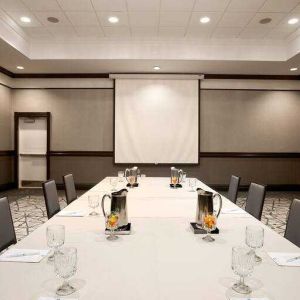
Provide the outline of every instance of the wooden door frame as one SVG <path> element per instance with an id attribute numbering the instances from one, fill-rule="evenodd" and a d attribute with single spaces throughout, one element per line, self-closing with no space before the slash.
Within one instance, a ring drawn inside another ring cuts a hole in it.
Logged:
<path id="1" fill-rule="evenodd" d="M 46 175 L 47 181 L 50 177 L 50 134 L 51 126 L 50 128 L 51 113 L 49 112 L 15 112 L 14 115 L 14 142 L 15 154 L 14 175 L 14 179 L 16 187 L 19 188 L 19 119 L 23 117 L 28 118 L 46 118 L 47 134 L 46 160 Z"/>

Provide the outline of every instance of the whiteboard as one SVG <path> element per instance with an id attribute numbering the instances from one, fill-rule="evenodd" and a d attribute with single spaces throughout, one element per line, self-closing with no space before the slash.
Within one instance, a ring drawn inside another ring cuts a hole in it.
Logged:
<path id="1" fill-rule="evenodd" d="M 159 164 L 164 163 L 175 164 L 197 164 L 199 155 L 199 89 L 198 80 L 142 79 L 115 79 L 115 163 L 142 163 Z"/>

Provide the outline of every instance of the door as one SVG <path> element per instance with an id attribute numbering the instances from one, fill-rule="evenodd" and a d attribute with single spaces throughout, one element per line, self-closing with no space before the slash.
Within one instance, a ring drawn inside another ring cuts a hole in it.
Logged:
<path id="1" fill-rule="evenodd" d="M 21 112 L 17 119 L 17 149 L 17 156 L 18 188 L 34 188 L 41 187 L 41 183 L 48 179 L 48 147 L 49 149 L 48 140 L 49 133 L 48 116 L 37 115 L 28 113 L 23 117 Z"/>

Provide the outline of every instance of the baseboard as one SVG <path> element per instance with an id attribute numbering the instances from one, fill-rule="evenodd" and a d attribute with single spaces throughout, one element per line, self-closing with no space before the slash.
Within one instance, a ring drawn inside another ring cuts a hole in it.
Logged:
<path id="1" fill-rule="evenodd" d="M 4 191 L 12 189 L 17 188 L 17 185 L 13 182 L 9 182 L 11 183 L 0 184 L 0 191 Z"/>
<path id="2" fill-rule="evenodd" d="M 96 182 L 95 184 L 89 183 L 78 183 L 76 184 L 75 185 L 76 189 L 79 190 L 88 190 L 92 188 L 92 187 L 96 185 Z M 56 185 L 58 190 L 64 190 L 64 184 L 62 183 L 57 183 Z"/>
<path id="3" fill-rule="evenodd" d="M 267 185 L 266 186 L 266 190 L 269 191 L 300 191 L 300 185 L 298 184 L 269 184 Z M 210 187 L 216 190 L 221 191 L 227 191 L 228 189 L 228 185 L 211 184 L 211 185 L 208 184 Z M 240 185 L 239 190 L 240 191 L 248 191 L 249 187 L 249 185 Z"/>

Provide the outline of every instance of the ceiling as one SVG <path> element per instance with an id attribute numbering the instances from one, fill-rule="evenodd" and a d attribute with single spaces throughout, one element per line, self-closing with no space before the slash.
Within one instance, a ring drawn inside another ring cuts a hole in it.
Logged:
<path id="1" fill-rule="evenodd" d="M 152 72 L 153 65 L 160 65 L 162 72 L 180 72 L 244 74 L 291 74 L 290 67 L 300 65 L 299 53 L 300 49 L 300 23 L 288 25 L 289 18 L 300 18 L 300 1 L 296 0 L 0 0 L 0 65 L 15 73 L 91 73 L 114 72 Z M 115 16 L 119 18 L 117 25 L 108 22 L 109 16 Z M 200 17 L 209 16 L 210 22 L 205 24 L 199 23 Z M 272 22 L 260 25 L 259 20 L 270 17 Z M 23 16 L 30 17 L 31 23 L 24 23 L 19 20 Z M 47 17 L 59 18 L 59 23 L 49 23 Z M 23 65 L 26 70 L 16 70 L 16 65 Z"/>

